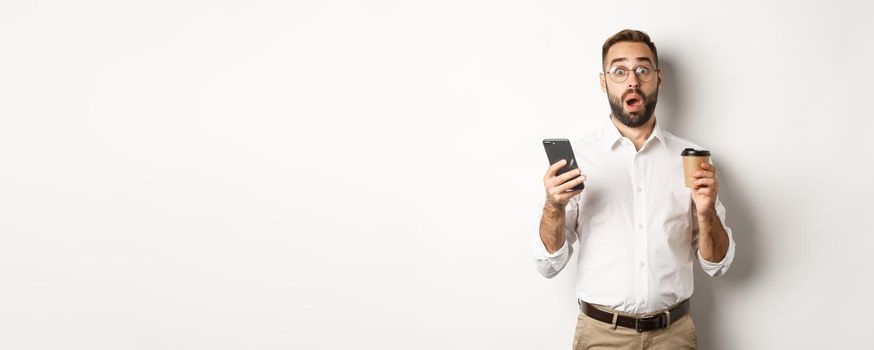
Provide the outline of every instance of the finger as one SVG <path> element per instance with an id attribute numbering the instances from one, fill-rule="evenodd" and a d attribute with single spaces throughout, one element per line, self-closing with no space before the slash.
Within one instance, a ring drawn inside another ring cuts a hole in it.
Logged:
<path id="1" fill-rule="evenodd" d="M 569 190 L 581 182 L 580 179 L 582 176 L 579 177 L 574 179 L 563 183 L 558 184 L 551 189 L 553 191 L 552 193 L 556 194 L 556 195 L 565 193 L 569 191 Z"/>
<path id="2" fill-rule="evenodd" d="M 713 165 L 707 162 L 702 162 L 701 164 L 702 169 L 705 169 L 710 171 L 715 174 L 716 172 L 716 167 Z"/>
<path id="3" fill-rule="evenodd" d="M 579 184 L 584 182 L 586 180 L 586 176 L 585 175 L 581 175 L 581 176 L 566 182 L 556 187 L 561 191 L 559 192 L 564 192 Z"/>
<path id="4" fill-rule="evenodd" d="M 550 176 L 548 174 L 544 180 L 544 182 L 547 188 L 551 188 L 556 187 L 567 181 L 575 176 L 580 175 L 574 170 L 573 170 L 557 176 Z"/>
<path id="5" fill-rule="evenodd" d="M 557 162 L 551 165 L 550 166 L 547 171 L 546 175 L 549 176 L 554 176 L 557 171 L 558 170 L 566 164 L 566 159 L 562 159 Z"/>
<path id="6" fill-rule="evenodd" d="M 555 187 L 577 176 L 581 175 L 581 171 L 578 169 L 574 169 L 557 176 L 551 177 L 547 176 L 547 177 L 544 181 L 547 187 Z"/>
<path id="7" fill-rule="evenodd" d="M 715 177 L 715 173 L 710 171 L 703 170 L 699 170 L 694 172 L 693 172 L 692 176 L 696 178 L 711 177 Z"/>
<path id="8" fill-rule="evenodd" d="M 561 200 L 563 201 L 574 197 L 578 195 L 584 191 L 581 189 L 579 190 L 575 190 L 563 193 L 557 196 Z"/>
<path id="9" fill-rule="evenodd" d="M 712 186 L 716 184 L 716 180 L 713 178 L 700 178 L 694 181 L 694 185 L 697 187 L 704 186 Z"/>
<path id="10" fill-rule="evenodd" d="M 572 197 L 581 192 L 585 190 L 583 189 L 572 189 L 568 189 L 560 192 L 557 196 L 557 197 L 565 199 Z"/>
<path id="11" fill-rule="evenodd" d="M 695 195 L 702 196 L 711 197 L 715 197 L 717 192 L 713 189 L 708 187 L 701 187 L 696 189 Z"/>
<path id="12" fill-rule="evenodd" d="M 559 183 L 562 183 L 578 176 L 582 174 L 580 169 L 574 169 L 559 175 L 556 177 L 559 181 Z"/>
<path id="13" fill-rule="evenodd" d="M 694 196 L 716 197 L 717 193 L 717 189 L 710 187 L 698 187 L 694 189 Z"/>

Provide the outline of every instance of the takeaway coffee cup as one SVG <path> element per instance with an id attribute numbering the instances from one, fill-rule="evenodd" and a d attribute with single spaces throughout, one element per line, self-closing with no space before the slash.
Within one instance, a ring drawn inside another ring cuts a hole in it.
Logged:
<path id="1" fill-rule="evenodd" d="M 696 150 L 692 148 L 687 148 L 682 151 L 681 155 L 683 158 L 685 181 L 686 187 L 693 188 L 694 179 L 692 175 L 695 171 L 701 170 L 701 162 L 709 162 L 710 152 L 706 150 Z"/>

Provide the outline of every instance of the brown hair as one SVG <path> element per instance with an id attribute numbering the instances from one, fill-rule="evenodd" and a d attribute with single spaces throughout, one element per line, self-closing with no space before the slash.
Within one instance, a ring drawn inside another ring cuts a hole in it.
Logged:
<path id="1" fill-rule="evenodd" d="M 646 44 L 652 52 L 655 60 L 654 64 L 658 67 L 658 56 L 655 44 L 651 41 L 649 36 L 645 32 L 629 29 L 625 29 L 615 34 L 606 40 L 602 47 L 602 69 L 605 63 L 606 56 L 610 47 L 619 42 L 641 42 Z"/>

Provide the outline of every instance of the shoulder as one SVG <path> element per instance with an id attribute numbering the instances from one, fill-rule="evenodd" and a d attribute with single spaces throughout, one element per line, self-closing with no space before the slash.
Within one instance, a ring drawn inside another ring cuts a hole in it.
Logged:
<path id="1" fill-rule="evenodd" d="M 662 130 L 665 139 L 668 147 L 672 151 L 677 151 L 677 153 L 681 152 L 684 148 L 704 149 L 708 149 L 707 148 L 698 143 L 692 141 L 686 138 L 680 137 L 666 130 Z"/>
<path id="2" fill-rule="evenodd" d="M 591 131 L 590 131 L 582 136 L 569 140 L 574 146 L 585 147 L 590 147 L 601 144 L 604 142 L 606 132 L 605 128 L 601 128 Z"/>

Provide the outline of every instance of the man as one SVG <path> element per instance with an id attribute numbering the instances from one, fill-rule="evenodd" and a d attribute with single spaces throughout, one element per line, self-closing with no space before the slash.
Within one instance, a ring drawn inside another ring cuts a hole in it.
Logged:
<path id="1" fill-rule="evenodd" d="M 733 259 L 735 247 L 730 228 L 725 225 L 725 210 L 717 197 L 719 187 L 716 167 L 706 162 L 702 163 L 703 170 L 694 173 L 694 188 L 685 187 L 681 152 L 686 148 L 704 149 L 698 145 L 661 129 L 654 114 L 663 72 L 659 69 L 657 50 L 647 34 L 636 30 L 623 30 L 606 40 L 602 48 L 601 89 L 606 92 L 612 113 L 604 128 L 572 142 L 580 169 L 556 176 L 556 171 L 566 164 L 564 160 L 551 165 L 543 178 L 547 195 L 533 249 L 536 268 L 545 277 L 552 278 L 562 270 L 570 259 L 577 243 L 577 275 L 576 290 L 580 311 L 573 343 L 574 349 L 697 349 L 697 337 L 688 303 L 693 291 L 693 259 L 697 259 L 704 271 L 711 276 L 719 276 L 727 271 Z M 581 182 L 586 182 L 583 190 L 567 191 Z"/>

